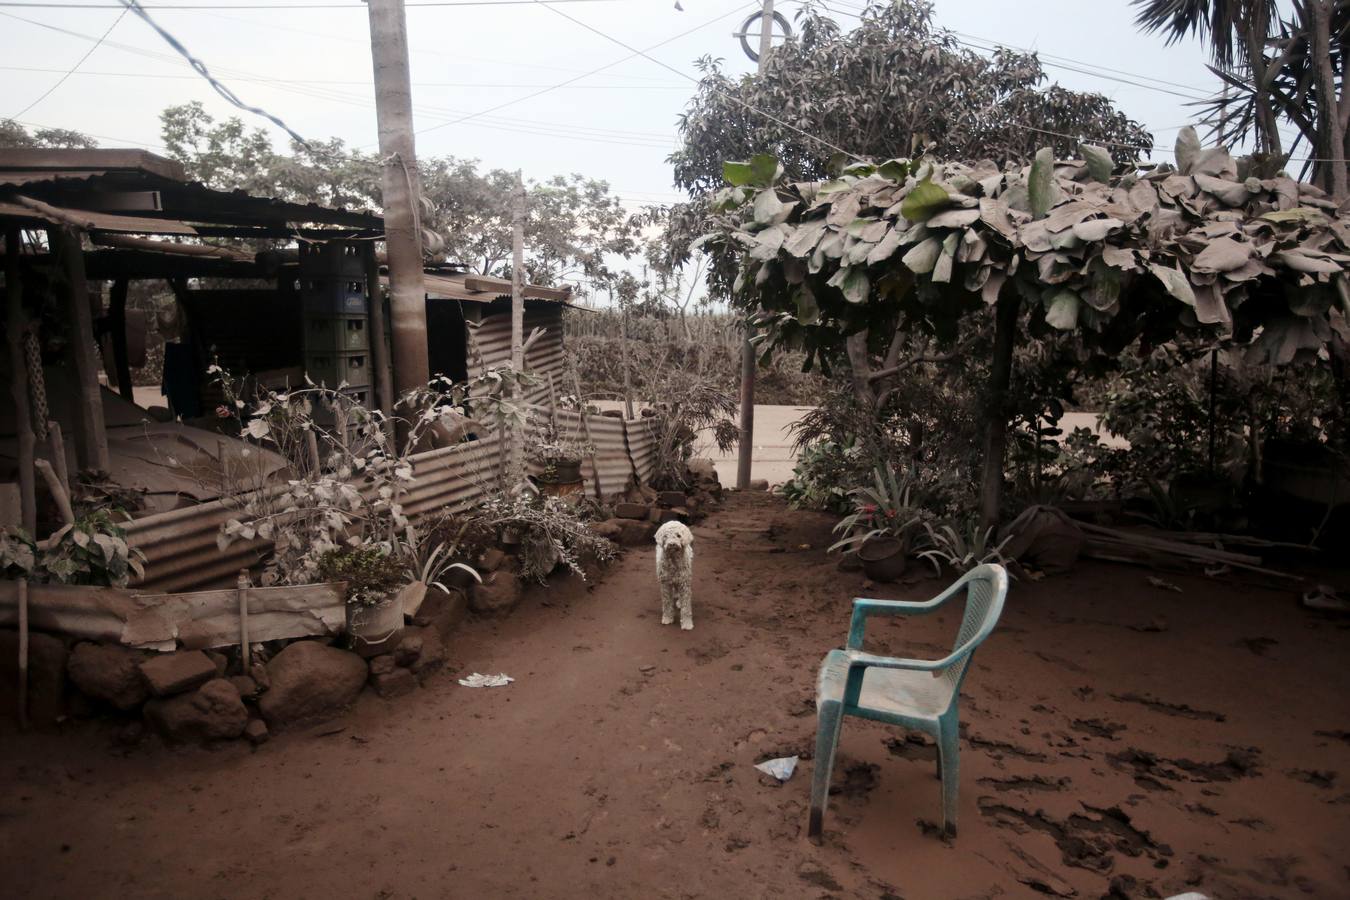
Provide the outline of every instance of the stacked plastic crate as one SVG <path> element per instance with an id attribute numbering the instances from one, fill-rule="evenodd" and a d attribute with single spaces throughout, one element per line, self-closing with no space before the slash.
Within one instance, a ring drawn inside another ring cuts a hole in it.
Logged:
<path id="1" fill-rule="evenodd" d="M 344 242 L 301 243 L 299 262 L 300 285 L 304 317 L 305 369 L 310 380 L 332 389 L 338 389 L 363 405 L 370 406 L 372 370 L 369 333 L 368 300 L 362 254 L 358 245 Z"/>

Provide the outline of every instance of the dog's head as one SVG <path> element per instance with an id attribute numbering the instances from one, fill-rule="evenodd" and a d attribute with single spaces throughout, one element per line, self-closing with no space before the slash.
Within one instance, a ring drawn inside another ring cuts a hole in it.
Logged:
<path id="1" fill-rule="evenodd" d="M 684 549 L 691 546 L 693 542 L 693 535 L 685 525 L 677 521 L 672 521 L 664 524 L 656 531 L 655 540 L 658 547 L 667 552 Z"/>

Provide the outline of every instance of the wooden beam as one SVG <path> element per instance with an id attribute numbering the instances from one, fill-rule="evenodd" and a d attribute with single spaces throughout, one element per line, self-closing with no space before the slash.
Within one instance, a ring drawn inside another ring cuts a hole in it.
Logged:
<path id="1" fill-rule="evenodd" d="M 134 402 L 134 390 L 131 379 L 127 342 L 126 305 L 128 289 L 128 280 L 123 278 L 115 281 L 110 292 L 110 303 L 108 317 L 108 325 L 111 332 L 111 340 L 118 391 L 124 399 Z"/>
<path id="2" fill-rule="evenodd" d="M 5 268 L 7 313 L 6 324 L 8 348 L 11 364 L 10 379 L 14 405 L 18 448 L 18 475 L 20 494 L 21 524 L 30 537 L 36 538 L 35 472 L 34 467 L 36 437 L 32 425 L 29 401 L 29 388 L 23 343 L 27 323 L 22 304 L 22 285 L 19 266 L 20 232 L 16 226 L 5 231 Z"/>
<path id="3" fill-rule="evenodd" d="M 126 149 L 0 149 L 0 170 L 67 172 L 74 177 L 111 171 L 137 172 L 155 175 L 179 181 L 187 181 L 185 170 L 180 162 L 142 150 Z"/>
<path id="4" fill-rule="evenodd" d="M 65 310 L 70 334 L 69 350 L 77 378 L 77 390 L 75 422 L 76 453 L 80 468 L 107 472 L 110 465 L 92 320 L 82 247 L 82 234 L 79 229 L 70 227 L 54 227 L 47 230 L 49 244 L 64 275 Z"/>
<path id="5" fill-rule="evenodd" d="M 511 282 L 505 280 L 481 276 L 467 276 L 464 281 L 466 290 L 503 295 L 509 295 L 511 290 Z M 567 288 L 554 288 L 528 284 L 523 284 L 523 292 L 525 299 L 540 299 L 566 302 L 571 298 L 571 291 Z"/>
<path id="6" fill-rule="evenodd" d="M 373 241 L 364 241 L 361 246 L 366 277 L 368 301 L 368 330 L 376 407 L 387 416 L 393 416 L 393 386 L 385 324 L 385 299 L 375 247 Z"/>

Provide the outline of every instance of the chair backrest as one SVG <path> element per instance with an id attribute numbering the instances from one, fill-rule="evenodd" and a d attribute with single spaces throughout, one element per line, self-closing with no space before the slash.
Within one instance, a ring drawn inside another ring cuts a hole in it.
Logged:
<path id="1" fill-rule="evenodd" d="M 971 570 L 952 587 L 957 589 L 963 582 L 966 587 L 966 604 L 960 627 L 953 645 L 953 653 L 960 652 L 960 656 L 939 676 L 949 683 L 954 696 L 960 688 L 974 651 L 993 629 L 1001 614 L 1008 587 L 1008 575 L 1002 565 L 986 564 Z"/>

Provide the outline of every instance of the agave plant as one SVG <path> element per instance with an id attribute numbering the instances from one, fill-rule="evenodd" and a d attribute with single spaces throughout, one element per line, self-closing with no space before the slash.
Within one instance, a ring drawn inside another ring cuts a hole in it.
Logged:
<path id="1" fill-rule="evenodd" d="M 854 510 L 838 522 L 833 531 L 845 535 L 829 548 L 829 552 L 856 549 L 872 538 L 884 536 L 907 540 L 923 522 L 921 512 L 911 504 L 912 481 L 908 473 L 899 476 L 889 467 L 877 467 L 873 472 L 873 485 L 853 489 L 850 493 Z"/>
<path id="2" fill-rule="evenodd" d="M 980 565 L 993 562 L 1006 565 L 1009 561 L 1003 554 L 1003 550 L 1014 535 L 1009 535 L 996 544 L 993 540 L 994 528 L 980 529 L 977 522 L 971 521 L 965 533 L 959 532 L 948 523 L 936 528 L 925 524 L 929 546 L 917 555 L 929 561 L 937 573 L 941 574 L 941 564 L 945 563 L 957 573 L 963 573 Z"/>

